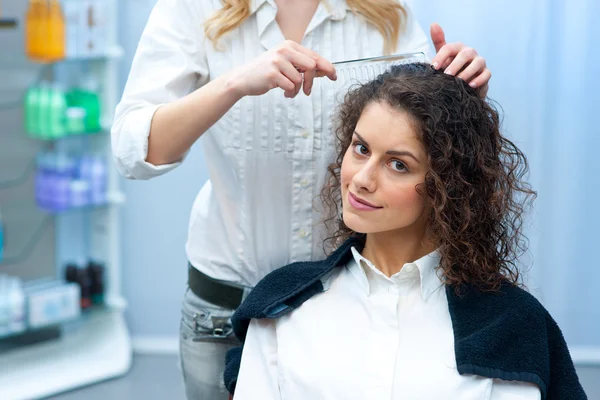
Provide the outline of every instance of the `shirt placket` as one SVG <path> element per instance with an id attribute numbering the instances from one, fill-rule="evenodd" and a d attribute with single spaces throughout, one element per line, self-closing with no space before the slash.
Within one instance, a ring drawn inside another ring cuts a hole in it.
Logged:
<path id="1" fill-rule="evenodd" d="M 370 398 L 391 398 L 398 346 L 398 336 L 399 328 L 397 316 L 397 307 L 399 296 L 398 288 L 393 283 L 380 281 L 376 283 L 371 281 L 372 288 L 371 303 L 374 307 L 373 318 L 375 336 L 372 341 L 371 346 L 369 367 L 366 377 L 367 388 Z"/>
<path id="2" fill-rule="evenodd" d="M 296 98 L 292 99 L 290 118 L 293 138 L 292 171 L 292 218 L 291 261 L 312 260 L 312 227 L 313 223 L 312 212 L 312 202 L 314 181 L 313 177 L 314 171 L 313 167 L 314 151 L 314 121 L 310 99 L 300 93 Z"/>

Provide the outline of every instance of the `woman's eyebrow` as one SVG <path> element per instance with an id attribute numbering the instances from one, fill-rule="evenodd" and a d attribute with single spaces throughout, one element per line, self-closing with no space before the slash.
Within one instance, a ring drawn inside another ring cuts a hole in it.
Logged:
<path id="1" fill-rule="evenodd" d="M 388 155 L 397 156 L 407 156 L 412 158 L 418 163 L 420 162 L 419 161 L 416 156 L 415 156 L 410 152 L 406 150 L 399 151 L 397 150 L 389 150 L 385 153 Z M 368 146 L 368 144 L 366 140 L 356 131 L 354 131 L 354 133 L 358 138 L 361 142 Z"/>

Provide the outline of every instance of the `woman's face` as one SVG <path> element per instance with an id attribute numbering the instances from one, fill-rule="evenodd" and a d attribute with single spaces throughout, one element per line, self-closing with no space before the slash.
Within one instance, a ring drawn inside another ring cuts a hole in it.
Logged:
<path id="1" fill-rule="evenodd" d="M 375 102 L 368 105 L 364 110 L 357 124 L 351 143 L 344 156 L 341 169 L 341 184 L 343 208 L 343 220 L 347 227 L 358 233 L 404 233 L 422 235 L 425 231 L 427 221 L 425 200 L 416 190 L 417 185 L 423 184 L 428 170 L 426 152 L 413 126 L 413 119 L 408 113 L 394 109 L 384 103 Z"/>

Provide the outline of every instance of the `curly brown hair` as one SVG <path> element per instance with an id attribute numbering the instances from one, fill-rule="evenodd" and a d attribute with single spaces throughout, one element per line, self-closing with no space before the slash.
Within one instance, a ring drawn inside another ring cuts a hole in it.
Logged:
<path id="1" fill-rule="evenodd" d="M 434 241 L 441 256 L 440 266 L 445 283 L 459 290 L 465 284 L 483 291 L 497 291 L 503 282 L 521 286 L 517 259 L 527 248 L 528 242 L 522 233 L 523 213 L 537 195 L 523 179 L 528 170 L 526 157 L 516 145 L 501 134 L 499 113 L 493 102 L 482 98 L 463 80 L 436 70 L 427 64 L 415 63 L 395 66 L 372 81 L 352 88 L 346 95 L 337 113 L 336 130 L 338 153 L 336 161 L 329 166 L 329 178 L 321 193 L 322 200 L 329 210 L 325 223 L 332 235 L 328 240 L 335 248 L 348 237 L 365 237 L 346 227 L 340 214 L 341 204 L 340 172 L 342 161 L 362 112 L 369 103 L 380 102 L 409 113 L 413 117 L 428 157 L 429 170 L 422 185 L 416 187 L 431 208 L 428 224 L 429 235 Z"/>

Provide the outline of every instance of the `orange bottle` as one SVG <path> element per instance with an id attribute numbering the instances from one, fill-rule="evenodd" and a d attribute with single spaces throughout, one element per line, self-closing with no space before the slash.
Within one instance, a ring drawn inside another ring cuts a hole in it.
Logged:
<path id="1" fill-rule="evenodd" d="M 49 0 L 48 11 L 47 15 L 48 17 L 46 42 L 44 47 L 47 49 L 44 52 L 47 60 L 51 62 L 57 61 L 63 59 L 65 56 L 66 51 L 65 34 L 65 20 L 61 6 L 58 0 Z"/>
<path id="2" fill-rule="evenodd" d="M 28 57 L 34 60 L 39 60 L 43 55 L 43 37 L 45 34 L 44 26 L 46 9 L 46 2 L 42 0 L 30 0 L 25 19 L 25 50 Z"/>

